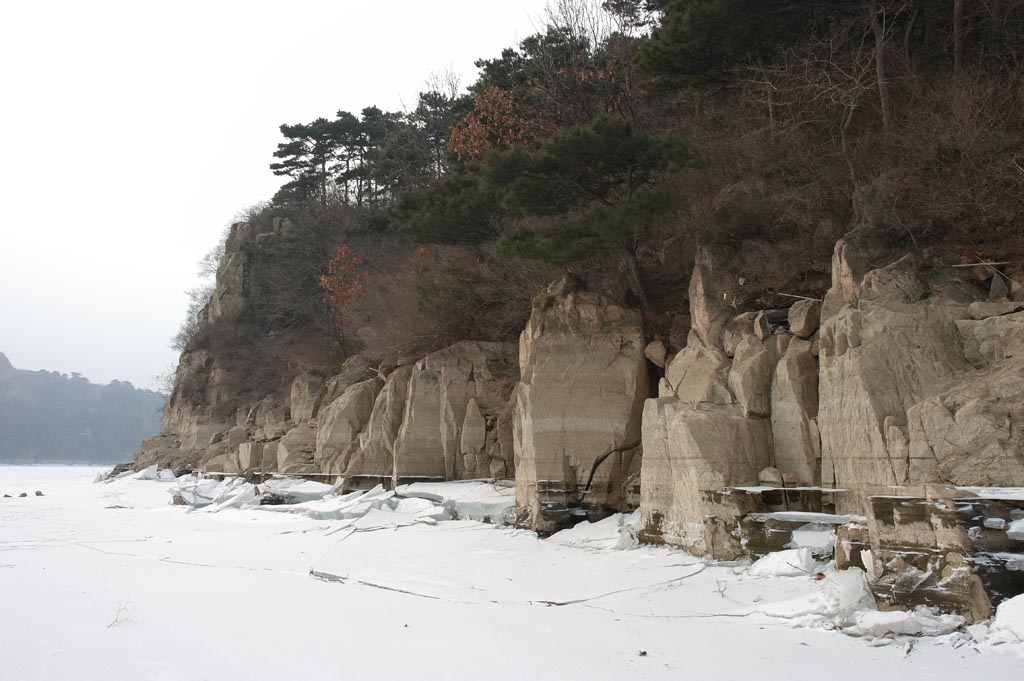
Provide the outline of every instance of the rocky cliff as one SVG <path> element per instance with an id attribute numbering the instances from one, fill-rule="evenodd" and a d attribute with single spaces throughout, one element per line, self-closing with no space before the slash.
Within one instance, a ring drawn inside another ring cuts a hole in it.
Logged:
<path id="1" fill-rule="evenodd" d="M 867 569 L 880 599 L 900 604 L 935 603 L 978 617 L 1005 595 L 1024 591 L 1019 564 L 1024 545 L 1004 530 L 1024 515 L 1024 498 L 1005 488 L 1024 487 L 1024 291 L 994 266 L 962 267 L 884 248 L 867 230 L 855 230 L 835 244 L 830 287 L 821 299 L 795 296 L 789 309 L 740 309 L 744 254 L 720 246 L 698 248 L 688 291 L 690 330 L 684 345 L 649 336 L 641 311 L 588 288 L 573 276 L 559 280 L 538 296 L 517 344 L 466 340 L 421 357 L 401 357 L 371 366 L 364 356 L 349 357 L 331 373 L 297 371 L 288 389 L 254 398 L 216 352 L 196 347 L 183 353 L 161 435 L 144 442 L 136 463 L 232 474 L 282 473 L 325 477 L 346 490 L 424 480 L 514 478 L 518 524 L 546 533 L 584 518 L 640 508 L 645 538 L 723 560 L 754 556 L 786 546 L 794 530 L 809 524 L 835 533 L 837 561 Z M 203 325 L 224 329 L 255 305 L 250 274 L 262 248 L 289 236 L 290 223 L 275 221 L 271 232 L 259 234 L 246 223 L 233 226 Z"/>

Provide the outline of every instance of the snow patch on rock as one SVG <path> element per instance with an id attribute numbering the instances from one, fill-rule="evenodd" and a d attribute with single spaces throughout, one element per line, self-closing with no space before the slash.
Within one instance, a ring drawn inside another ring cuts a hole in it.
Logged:
<path id="1" fill-rule="evenodd" d="M 1024 642 L 1024 594 L 1003 601 L 997 608 L 990 630 L 994 634 L 998 634 L 1000 639 L 1011 642 Z"/>
<path id="2" fill-rule="evenodd" d="M 755 562 L 747 569 L 746 574 L 751 577 L 801 577 L 815 574 L 818 570 L 812 552 L 810 548 L 795 548 L 776 552 L 770 553 Z"/>
<path id="3" fill-rule="evenodd" d="M 891 636 L 938 636 L 951 633 L 964 625 L 966 619 L 957 614 L 940 614 L 931 608 L 920 606 L 910 611 L 861 611 L 854 614 L 854 624 L 844 629 L 848 635 L 876 638 Z"/>
<path id="4" fill-rule="evenodd" d="M 639 546 L 638 532 L 643 528 L 639 509 L 629 514 L 615 514 L 597 522 L 584 521 L 574 526 L 551 535 L 546 541 L 560 545 L 601 550 L 627 550 Z"/>

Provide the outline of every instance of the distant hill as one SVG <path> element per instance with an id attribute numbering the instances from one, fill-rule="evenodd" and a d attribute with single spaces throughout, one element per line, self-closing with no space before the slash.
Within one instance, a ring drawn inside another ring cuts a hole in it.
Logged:
<path id="1" fill-rule="evenodd" d="M 138 388 L 128 382 L 114 381 L 107 385 L 98 385 L 75 373 L 68 375 L 57 372 L 16 370 L 4 354 L 0 352 L 0 463 L 107 463 L 131 460 L 141 440 L 159 432 L 166 395 Z"/>

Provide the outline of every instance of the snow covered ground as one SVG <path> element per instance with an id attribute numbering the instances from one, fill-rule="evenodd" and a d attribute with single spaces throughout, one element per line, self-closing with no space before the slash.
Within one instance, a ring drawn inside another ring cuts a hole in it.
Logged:
<path id="1" fill-rule="evenodd" d="M 804 547 L 772 556 L 753 567 L 707 564 L 683 553 L 636 544 L 634 518 L 619 516 L 540 540 L 530 532 L 486 525 L 467 517 L 496 515 L 511 489 L 486 483 L 409 486 L 398 498 L 389 492 L 316 499 L 325 490 L 289 483 L 274 494 L 293 494 L 298 504 L 252 507 L 245 488 L 236 484 L 201 509 L 167 505 L 178 480 L 125 478 L 106 484 L 92 484 L 97 468 L 0 467 L 0 513 L 0 679 L 15 681 L 301 679 L 588 679 L 788 679 L 818 675 L 831 679 L 1019 678 L 1024 672 L 1024 599 L 1008 602 L 998 626 L 957 627 L 957 618 L 875 612 L 867 606 L 859 573 L 833 573 Z M 916 638 L 886 632 L 944 632 L 952 633 Z M 211 490 L 183 481 L 200 498 Z"/>

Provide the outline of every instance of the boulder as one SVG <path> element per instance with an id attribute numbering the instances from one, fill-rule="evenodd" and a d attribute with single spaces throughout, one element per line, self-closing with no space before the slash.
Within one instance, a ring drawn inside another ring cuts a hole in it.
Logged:
<path id="1" fill-rule="evenodd" d="M 241 444 L 249 440 L 249 434 L 246 428 L 239 426 L 235 426 L 228 431 L 225 435 L 224 440 L 227 444 L 228 450 L 236 451 Z"/>
<path id="2" fill-rule="evenodd" d="M 800 338 L 806 339 L 812 336 L 818 329 L 821 315 L 821 302 L 816 300 L 799 300 L 789 308 L 788 320 L 790 333 Z"/>
<path id="3" fill-rule="evenodd" d="M 644 355 L 651 363 L 660 368 L 665 368 L 667 352 L 664 342 L 657 340 L 648 344 L 645 348 Z"/>
<path id="4" fill-rule="evenodd" d="M 759 312 L 755 317 L 753 324 L 753 331 L 758 340 L 763 341 L 767 339 L 771 335 L 772 331 L 771 326 L 766 316 L 763 312 Z"/>
<path id="5" fill-rule="evenodd" d="M 281 440 L 274 440 L 258 443 L 261 445 L 262 459 L 260 466 L 261 471 L 265 473 L 270 472 L 277 472 L 278 458 L 278 451 Z"/>
<path id="6" fill-rule="evenodd" d="M 322 390 L 320 401 L 321 405 L 329 405 L 346 391 L 351 386 L 364 380 L 373 375 L 372 372 L 362 368 L 353 368 L 355 369 L 344 370 L 340 373 L 333 376 L 325 381 Z"/>
<path id="7" fill-rule="evenodd" d="M 316 466 L 314 456 L 316 448 L 317 432 L 316 427 L 309 424 L 301 424 L 288 431 L 278 444 L 277 453 L 277 471 L 284 474 L 311 474 L 319 472 Z"/>
<path id="8" fill-rule="evenodd" d="M 1009 284 L 1000 274 L 992 278 L 990 286 L 990 291 L 989 295 L 990 299 L 995 301 L 1004 300 L 1010 295 L 1010 288 Z"/>
<path id="9" fill-rule="evenodd" d="M 261 470 L 263 463 L 263 459 L 264 443 L 256 442 L 246 442 L 239 445 L 238 454 L 239 467 L 241 472 L 256 471 Z"/>
<path id="10" fill-rule="evenodd" d="M 569 278 L 555 284 L 534 301 L 531 317 L 520 339 L 521 381 L 515 393 L 514 427 L 517 513 L 519 522 L 539 531 L 550 531 L 573 521 L 583 508 L 597 514 L 624 509 L 624 485 L 639 445 L 643 401 L 650 394 L 642 318 L 638 310 L 619 306 L 599 294 L 580 290 Z"/>
<path id="11" fill-rule="evenodd" d="M 688 345 L 676 355 L 668 366 L 659 392 L 659 396 L 675 396 L 688 403 L 706 402 L 718 404 L 731 404 L 735 400 L 729 388 L 730 360 L 723 350 L 713 346 L 705 345 L 696 334 L 691 333 Z"/>

